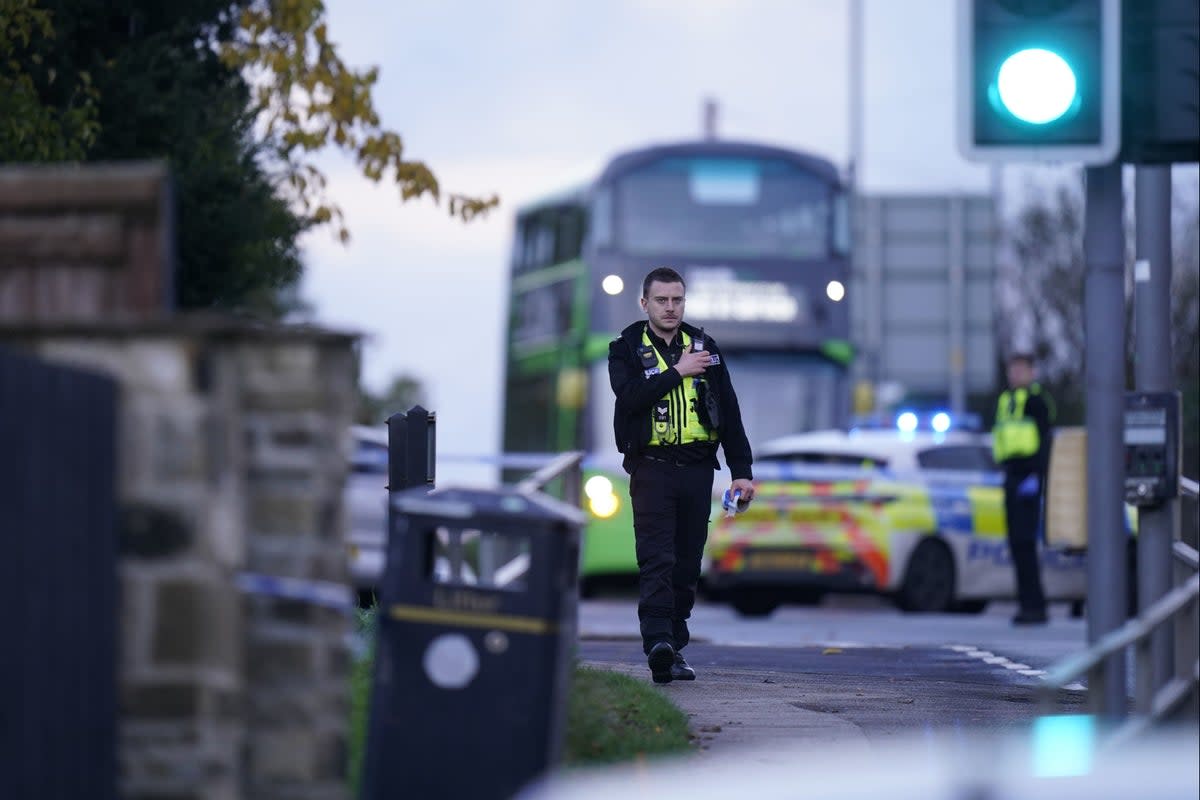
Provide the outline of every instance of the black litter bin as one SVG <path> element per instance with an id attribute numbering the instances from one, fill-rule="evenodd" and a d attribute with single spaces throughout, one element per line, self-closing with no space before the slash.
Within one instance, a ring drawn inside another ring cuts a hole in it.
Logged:
<path id="1" fill-rule="evenodd" d="M 575 629 L 579 540 L 582 513 L 544 494 L 502 490 L 447 489 L 429 494 L 422 487 L 393 495 L 387 565 L 379 596 L 379 622 L 363 790 L 363 798 L 507 798 L 558 761 L 561 750 Z"/>

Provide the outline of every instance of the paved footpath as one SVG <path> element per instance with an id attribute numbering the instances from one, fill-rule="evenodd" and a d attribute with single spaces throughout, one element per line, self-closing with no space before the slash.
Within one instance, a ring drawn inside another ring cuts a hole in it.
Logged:
<path id="1" fill-rule="evenodd" d="M 696 682 L 678 682 L 656 687 L 689 716 L 692 732 L 699 752 L 745 751 L 748 758 L 766 763 L 784 756 L 780 744 L 838 745 L 841 749 L 869 749 L 871 745 L 934 735 L 956 737 L 1026 731 L 1037 713 L 1039 679 L 1014 673 L 945 647 L 732 647 L 693 642 L 686 653 L 699 675 Z M 580 642 L 580 657 L 588 665 L 615 670 L 650 681 L 637 640 L 591 639 Z M 1061 711 L 1079 710 L 1085 698 L 1080 691 L 1060 694 Z"/>
<path id="2" fill-rule="evenodd" d="M 856 724 L 832 714 L 805 708 L 796 699 L 795 684 L 781 682 L 786 678 L 781 674 L 732 669 L 714 669 L 704 671 L 703 680 L 657 686 L 659 690 L 688 716 L 694 743 L 699 752 L 740 750 L 753 751 L 760 744 L 804 743 L 848 745 L 866 748 L 867 738 Z M 594 662 L 593 666 L 619 671 L 640 678 L 646 677 L 646 670 L 632 665 Z M 772 749 L 757 756 L 751 755 L 752 760 L 770 764 L 778 755 L 778 751 Z"/>

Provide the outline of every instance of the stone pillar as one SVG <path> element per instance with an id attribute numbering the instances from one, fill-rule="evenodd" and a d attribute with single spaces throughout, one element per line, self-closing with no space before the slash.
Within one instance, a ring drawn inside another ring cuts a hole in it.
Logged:
<path id="1" fill-rule="evenodd" d="M 354 336 L 328 331 L 182 317 L 169 321 L 0 324 L 0 344 L 20 347 L 52 360 L 109 372 L 121 386 L 118 457 L 120 505 L 120 795 L 127 798 L 305 798 L 346 798 L 346 739 L 350 664 L 346 644 L 348 615 L 299 602 L 240 594 L 235 578 L 244 571 L 311 580 L 344 582 L 346 561 L 341 500 L 345 469 L 345 444 L 355 396 Z"/>
<path id="2" fill-rule="evenodd" d="M 341 503 L 346 466 L 346 436 L 355 398 L 355 365 L 350 348 L 281 340 L 276 343 L 244 342 L 230 356 L 239 377 L 247 501 L 247 563 L 252 572 L 345 583 L 346 562 Z M 346 645 L 346 617 L 335 611 L 293 601 L 253 598 L 247 616 L 248 759 L 247 796 L 258 798 L 323 798 L 344 796 L 346 786 L 349 656 Z"/>

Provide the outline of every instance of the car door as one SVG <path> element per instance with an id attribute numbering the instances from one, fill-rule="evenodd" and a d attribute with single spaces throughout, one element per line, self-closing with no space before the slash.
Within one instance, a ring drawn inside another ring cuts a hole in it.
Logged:
<path id="1" fill-rule="evenodd" d="M 1014 596 L 1015 584 L 1006 538 L 1002 478 L 993 461 L 989 447 L 983 441 L 947 443 L 932 446 L 917 452 L 917 460 L 927 483 L 939 533 L 954 553 L 957 575 L 957 594 L 960 599 Z"/>

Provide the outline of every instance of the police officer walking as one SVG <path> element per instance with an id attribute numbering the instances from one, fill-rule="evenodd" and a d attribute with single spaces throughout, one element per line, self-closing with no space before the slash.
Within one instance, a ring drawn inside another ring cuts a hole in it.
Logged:
<path id="1" fill-rule="evenodd" d="M 743 504 L 753 499 L 752 456 L 731 381 L 715 342 L 700 330 L 684 322 L 685 282 L 675 270 L 661 266 L 645 276 L 640 303 L 648 319 L 630 325 L 609 345 L 609 376 L 616 399 L 614 421 L 617 447 L 624 455 L 624 468 L 629 474 L 640 591 L 638 610 L 643 647 L 655 683 L 695 679 L 695 672 L 681 655 L 689 640 L 688 619 L 694 604 L 708 526 L 718 443 L 722 447 L 732 475 L 731 494 L 738 493 Z"/>
<path id="2" fill-rule="evenodd" d="M 1046 603 L 1040 575 L 1037 543 L 1042 513 L 1042 504 L 1052 438 L 1051 428 L 1055 416 L 1053 400 L 1034 380 L 1034 361 L 1031 355 L 1021 353 L 1010 356 L 1007 363 L 1008 388 L 998 399 L 993 437 L 993 457 L 1003 470 L 1008 542 L 1015 571 L 1019 609 L 1012 621 L 1017 625 L 1034 625 L 1047 623 Z"/>

